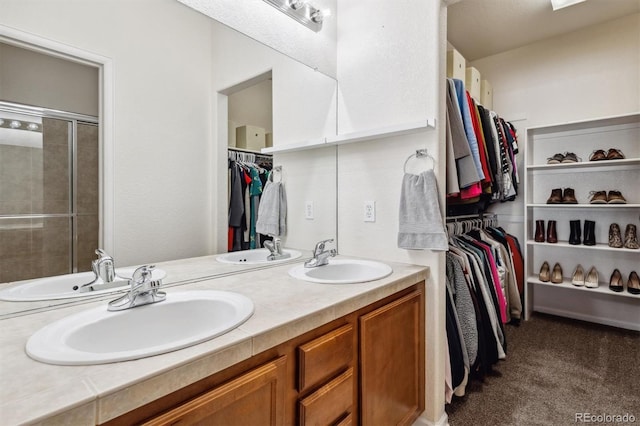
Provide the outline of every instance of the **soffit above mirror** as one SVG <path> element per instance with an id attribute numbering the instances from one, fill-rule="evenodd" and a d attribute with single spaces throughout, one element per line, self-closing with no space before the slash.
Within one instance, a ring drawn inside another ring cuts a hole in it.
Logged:
<path id="1" fill-rule="evenodd" d="M 213 2 L 206 0 L 177 0 L 181 3 L 218 21 L 223 24 L 240 32 L 255 40 L 264 44 L 308 66 L 333 78 L 337 76 L 337 5 L 336 0 L 312 0 L 313 8 L 331 11 L 331 16 L 324 20 L 321 30 L 317 32 L 308 28 L 274 7 L 264 0 L 244 0 L 240 2 L 233 0 L 220 0 Z"/>

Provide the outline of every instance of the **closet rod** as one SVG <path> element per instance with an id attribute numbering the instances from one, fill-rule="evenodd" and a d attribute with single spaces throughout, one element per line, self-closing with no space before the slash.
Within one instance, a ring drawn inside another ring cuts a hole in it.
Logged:
<path id="1" fill-rule="evenodd" d="M 476 219 L 497 219 L 497 214 L 495 213 L 479 213 L 475 214 L 455 216 L 447 216 L 446 219 L 447 222 L 453 222 L 461 220 Z"/>

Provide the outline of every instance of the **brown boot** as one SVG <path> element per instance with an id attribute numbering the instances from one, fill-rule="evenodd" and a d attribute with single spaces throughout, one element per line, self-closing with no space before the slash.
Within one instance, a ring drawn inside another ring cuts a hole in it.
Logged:
<path id="1" fill-rule="evenodd" d="M 551 194 L 546 203 L 549 204 L 558 204 L 562 203 L 562 190 L 561 188 L 557 188 L 552 190 Z"/>
<path id="2" fill-rule="evenodd" d="M 546 241 L 549 243 L 557 243 L 557 239 L 556 222 L 555 220 L 549 220 L 547 226 L 547 232 Z"/>
<path id="3" fill-rule="evenodd" d="M 537 242 L 544 242 L 545 240 L 545 229 L 544 220 L 536 220 L 536 225 L 534 241 Z"/>
<path id="4" fill-rule="evenodd" d="M 615 248 L 622 248 L 623 244 L 621 234 L 621 229 L 617 223 L 611 223 L 609 231 L 609 239 L 608 246 Z"/>
<path id="5" fill-rule="evenodd" d="M 562 199 L 562 203 L 565 204 L 578 204 L 578 202 L 575 196 L 574 189 L 570 188 L 565 188 L 563 194 Z"/>
<path id="6" fill-rule="evenodd" d="M 636 225 L 632 224 L 628 224 L 625 231 L 625 235 L 624 248 L 633 249 L 639 249 L 640 247 L 637 236 L 637 229 Z"/>

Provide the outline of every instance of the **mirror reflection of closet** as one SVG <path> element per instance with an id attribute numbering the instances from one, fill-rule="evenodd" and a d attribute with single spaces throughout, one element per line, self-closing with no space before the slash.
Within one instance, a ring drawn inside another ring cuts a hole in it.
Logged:
<path id="1" fill-rule="evenodd" d="M 89 270 L 96 249 L 99 243 L 99 178 L 98 101 L 99 72 L 97 68 L 40 53 L 10 44 L 0 43 L 0 102 L 0 158 L 0 283 Z"/>
<path id="2" fill-rule="evenodd" d="M 272 85 L 271 72 L 267 72 L 248 82 L 243 83 L 227 90 L 228 96 L 228 133 L 229 183 L 228 200 L 230 204 L 233 195 L 237 198 L 237 193 L 232 195 L 231 178 L 231 168 L 241 163 L 243 171 L 250 175 L 250 169 L 255 169 L 258 173 L 263 185 L 273 165 L 273 159 L 271 154 L 262 154 L 260 149 L 273 146 L 273 130 Z M 242 197 L 244 209 L 243 219 L 238 223 L 237 214 L 229 215 L 229 232 L 227 246 L 228 252 L 243 250 L 254 249 L 263 247 L 263 242 L 270 237 L 256 234 L 255 229 L 259 204 L 246 195 L 249 191 L 248 187 Z"/>

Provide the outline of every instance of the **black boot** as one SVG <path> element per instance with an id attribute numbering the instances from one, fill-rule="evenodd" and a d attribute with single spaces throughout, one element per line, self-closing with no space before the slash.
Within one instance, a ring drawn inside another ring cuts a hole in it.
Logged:
<path id="1" fill-rule="evenodd" d="M 596 244 L 595 231 L 595 221 L 585 220 L 584 229 L 584 237 L 583 244 L 589 246 L 593 246 Z"/>
<path id="2" fill-rule="evenodd" d="M 577 245 L 581 244 L 581 224 L 580 220 L 573 220 L 571 221 L 570 222 L 570 231 L 569 244 L 573 245 Z"/>

